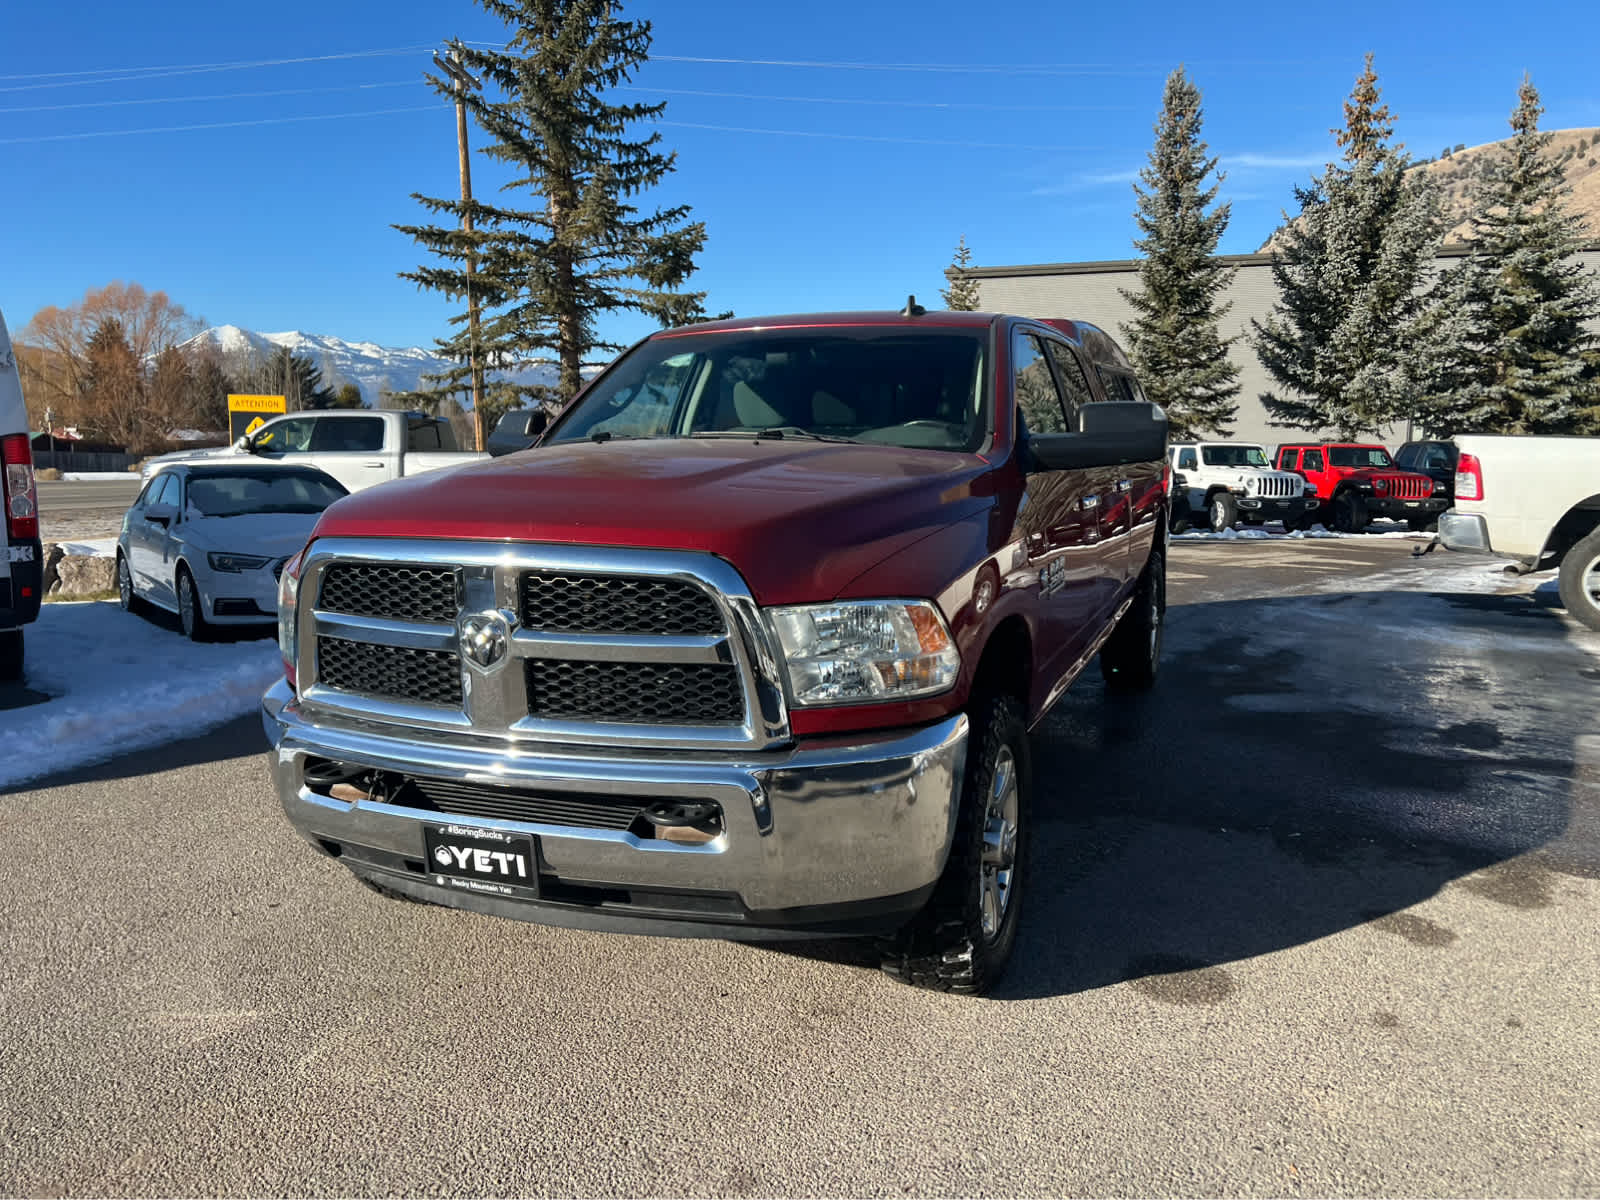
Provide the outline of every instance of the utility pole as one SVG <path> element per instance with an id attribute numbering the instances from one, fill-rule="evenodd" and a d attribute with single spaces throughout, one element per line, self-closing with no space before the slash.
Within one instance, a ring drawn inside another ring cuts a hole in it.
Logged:
<path id="1" fill-rule="evenodd" d="M 479 323 L 477 301 L 472 287 L 477 257 L 469 242 L 474 228 L 471 206 L 472 200 L 465 94 L 467 89 L 480 86 L 461 64 L 460 48 L 452 48 L 449 59 L 442 58 L 436 51 L 433 55 L 433 64 L 453 80 L 456 106 L 461 199 L 463 203 L 462 230 L 470 237 L 465 257 L 465 269 L 469 332 L 469 368 L 476 450 L 484 451 L 487 433 L 484 427 L 482 405 L 483 376 L 478 354 L 478 337 Z"/>

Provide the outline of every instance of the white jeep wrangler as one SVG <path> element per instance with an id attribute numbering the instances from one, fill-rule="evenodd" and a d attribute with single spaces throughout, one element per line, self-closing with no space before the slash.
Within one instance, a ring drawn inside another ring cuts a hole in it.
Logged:
<path id="1" fill-rule="evenodd" d="M 1320 503 L 1313 486 L 1298 474 L 1273 469 L 1263 445 L 1232 442 L 1173 443 L 1169 448 L 1173 492 L 1171 510 L 1172 532 L 1182 532 L 1192 524 L 1206 524 L 1213 532 L 1222 532 L 1241 520 L 1252 526 L 1273 519 L 1283 520 L 1286 529 L 1296 528 Z"/>

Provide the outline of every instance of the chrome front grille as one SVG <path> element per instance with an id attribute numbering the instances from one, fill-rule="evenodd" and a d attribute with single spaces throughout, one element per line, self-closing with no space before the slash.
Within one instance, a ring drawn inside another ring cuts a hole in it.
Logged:
<path id="1" fill-rule="evenodd" d="M 732 724 L 743 718 L 743 701 L 737 669 L 729 663 L 680 664 L 529 659 L 526 663 L 529 714 L 537 718 L 681 724 Z"/>
<path id="2" fill-rule="evenodd" d="M 555 633 L 696 636 L 721 635 L 726 627 L 715 601 L 703 588 L 689 581 L 618 575 L 592 575 L 531 571 L 523 573 L 520 583 L 521 623 L 528 629 Z"/>
<path id="3" fill-rule="evenodd" d="M 699 553 L 493 543 L 322 539 L 312 544 L 302 571 L 298 676 L 303 703 L 358 718 L 495 735 L 515 741 L 714 748 L 764 748 L 789 737 L 778 664 L 755 601 L 740 576 L 723 560 Z"/>
<path id="4" fill-rule="evenodd" d="M 339 563 L 329 567 L 322 577 L 318 607 L 329 612 L 350 615 L 414 621 L 455 621 L 460 607 L 460 581 L 455 568 L 405 564 L 377 564 Z"/>
<path id="5" fill-rule="evenodd" d="M 1300 477 L 1283 475 L 1263 475 L 1257 481 L 1257 495 L 1267 498 L 1281 498 L 1298 496 L 1300 492 Z"/>

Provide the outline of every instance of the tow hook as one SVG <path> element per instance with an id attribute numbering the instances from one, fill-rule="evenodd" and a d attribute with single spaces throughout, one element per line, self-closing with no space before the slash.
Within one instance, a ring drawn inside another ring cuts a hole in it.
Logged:
<path id="1" fill-rule="evenodd" d="M 1441 543 L 1439 538 L 1436 536 L 1424 546 L 1419 548 L 1414 548 L 1411 554 L 1412 557 L 1420 557 L 1429 553 L 1436 549 Z"/>
<path id="2" fill-rule="evenodd" d="M 714 803 L 687 801 L 656 801 L 639 814 L 652 829 L 656 838 L 681 844 L 695 845 L 709 843 L 722 833 L 719 808 Z"/>

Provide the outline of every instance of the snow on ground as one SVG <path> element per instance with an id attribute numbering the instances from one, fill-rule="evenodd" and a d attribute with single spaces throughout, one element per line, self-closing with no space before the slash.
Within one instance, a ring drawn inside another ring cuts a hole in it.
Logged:
<path id="1" fill-rule="evenodd" d="M 108 481 L 137 481 L 140 477 L 137 473 L 128 471 L 120 472 L 64 472 L 61 477 L 62 481 L 73 482 Z"/>
<path id="2" fill-rule="evenodd" d="M 89 557 L 114 557 L 118 541 L 116 537 L 60 542 L 56 543 L 66 555 Z"/>
<path id="3" fill-rule="evenodd" d="M 1173 534 L 1173 540 L 1198 541 L 1274 540 L 1297 539 L 1359 539 L 1374 538 L 1431 540 L 1436 534 L 1425 532 L 1412 532 L 1404 522 L 1374 521 L 1361 533 L 1345 533 L 1333 531 L 1318 523 L 1308 531 L 1295 531 L 1286 533 L 1276 526 L 1238 526 L 1219 532 L 1193 528 L 1181 534 Z"/>
<path id="4" fill-rule="evenodd" d="M 113 602 L 48 603 L 26 633 L 26 686 L 53 696 L 50 701 L 0 712 L 0 789 L 36 777 L 199 734 L 256 709 L 260 696 L 282 672 L 276 641 L 268 638 L 210 644 L 193 644 L 172 628 L 122 610 Z"/>

